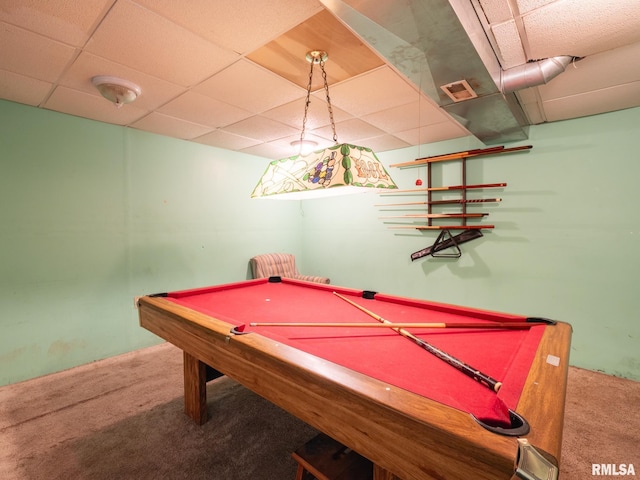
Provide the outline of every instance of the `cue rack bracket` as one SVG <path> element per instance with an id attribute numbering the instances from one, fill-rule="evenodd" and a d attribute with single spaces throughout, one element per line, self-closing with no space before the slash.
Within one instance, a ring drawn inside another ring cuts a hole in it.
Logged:
<path id="1" fill-rule="evenodd" d="M 483 236 L 482 232 L 479 230 L 467 230 L 457 235 L 452 236 L 450 230 L 442 230 L 435 241 L 434 244 L 411 254 L 411 260 L 414 261 L 429 255 L 435 258 L 457 258 L 461 257 L 462 253 L 459 246 L 461 244 Z M 451 248 L 455 248 L 455 253 L 437 253 Z"/>

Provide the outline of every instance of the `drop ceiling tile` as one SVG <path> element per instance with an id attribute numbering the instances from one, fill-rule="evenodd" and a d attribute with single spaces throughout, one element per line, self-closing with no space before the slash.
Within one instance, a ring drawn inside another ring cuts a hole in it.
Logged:
<path id="1" fill-rule="evenodd" d="M 67 65 L 76 54 L 76 49 L 45 37 L 0 21 L 0 64 L 3 69 L 48 82 L 55 82 Z"/>
<path id="2" fill-rule="evenodd" d="M 226 127 L 223 130 L 227 132 L 242 136 L 259 140 L 265 142 L 281 138 L 284 136 L 294 135 L 298 130 L 265 117 L 257 116 L 253 116 L 237 123 Z"/>
<path id="3" fill-rule="evenodd" d="M 170 0 L 0 0 L 0 98 L 52 109 L 109 123 L 154 128 L 157 133 L 239 148 L 253 149 L 253 153 L 277 159 L 291 154 L 290 141 L 299 138 L 303 112 L 308 65 L 302 54 L 326 41 L 330 45 L 327 66 L 338 136 L 346 141 L 360 122 L 375 130 L 357 134 L 357 143 L 398 141 L 417 144 L 470 135 L 440 109 L 426 114 L 418 107 L 422 93 L 390 67 L 378 67 L 339 82 L 332 78 L 334 74 L 355 75 L 350 69 L 363 58 L 339 32 L 345 29 L 314 0 L 237 0 L 233 2 L 190 0 L 187 4 Z M 535 58 L 561 54 L 592 53 L 546 85 L 517 92 L 531 122 L 537 123 L 594 114 L 637 105 L 640 59 L 640 2 L 616 2 L 616 8 L 601 0 L 474 0 L 473 4 L 481 4 L 495 31 L 504 54 L 503 66 L 521 61 L 511 53 L 521 49 L 518 33 L 529 34 L 521 42 Z M 117 109 L 99 95 L 89 80 L 96 74 L 111 74 L 139 83 L 143 93 L 134 103 Z M 322 142 L 332 142 L 323 89 L 314 90 L 308 116 L 307 137 L 320 132 Z M 397 13 L 391 3 L 351 0 L 347 3 L 392 20 Z M 259 127 L 247 121 L 243 135 L 214 129 L 227 121 L 238 128 L 244 120 L 234 113 L 260 114 Z M 262 50 L 274 54 L 285 65 L 281 73 L 294 76 L 287 81 L 270 71 L 279 69 L 256 53 Z M 86 41 L 87 51 L 80 48 L 95 28 L 97 38 Z M 261 61 L 261 66 L 240 56 L 240 52 Z M 278 139 L 253 138 L 259 130 L 262 137 L 277 135 Z M 369 46 L 360 44 L 368 58 L 372 53 Z M 263 50 L 261 46 L 270 43 L 278 48 Z M 319 87 L 319 71 L 315 70 L 314 83 Z M 285 130 L 275 133 L 278 122 Z M 294 32 L 305 32 L 299 39 Z"/>
<path id="4" fill-rule="evenodd" d="M 503 69 L 511 68 L 526 63 L 527 59 L 515 21 L 509 21 L 500 24 L 494 25 L 491 28 L 497 43 L 499 49 L 500 63 Z"/>
<path id="5" fill-rule="evenodd" d="M 384 132 L 378 128 L 362 120 L 355 118 L 335 124 L 339 143 L 355 143 L 360 139 L 373 137 L 382 135 Z M 313 130 L 312 133 L 321 137 L 329 139 L 333 138 L 333 133 L 330 126 L 326 126 L 321 128 Z"/>
<path id="6" fill-rule="evenodd" d="M 255 139 L 240 136 L 220 130 L 216 130 L 194 139 L 195 142 L 235 151 L 257 145 L 262 142 Z"/>
<path id="7" fill-rule="evenodd" d="M 134 128 L 171 137 L 183 139 L 187 140 L 199 137 L 211 131 L 211 127 L 200 125 L 190 122 L 158 113 L 154 112 L 129 125 Z"/>
<path id="8" fill-rule="evenodd" d="M 115 0 L 84 0 L 80 1 L 56 0 L 3 0 L 0 10 L 0 20 L 38 33 L 45 36 L 73 46 L 80 46 L 84 45 L 104 12 L 113 4 Z"/>
<path id="9" fill-rule="evenodd" d="M 364 146 L 372 149 L 375 153 L 408 147 L 412 145 L 392 135 L 387 134 L 371 138 L 362 139 L 359 144 L 360 146 Z"/>
<path id="10" fill-rule="evenodd" d="M 254 155 L 262 157 L 269 159 L 279 159 L 288 157 L 290 154 L 287 150 L 281 147 L 267 143 L 263 143 L 244 149 L 240 150 L 247 154 Z M 266 163 L 265 166 L 266 169 Z"/>
<path id="11" fill-rule="evenodd" d="M 301 98 L 265 112 L 260 115 L 272 119 L 301 130 L 304 117 L 305 103 L 306 98 Z M 323 126 L 330 125 L 330 117 L 326 100 L 322 98 L 312 95 L 310 101 L 307 114 L 306 130 L 312 130 Z M 354 117 L 336 107 L 332 106 L 334 122 L 344 121 Z"/>
<path id="12" fill-rule="evenodd" d="M 61 78 L 59 84 L 89 93 L 100 95 L 90 80 L 97 75 L 112 75 L 132 82 L 141 87 L 141 94 L 135 101 L 136 107 L 149 110 L 157 108 L 182 93 L 186 88 L 165 81 L 95 55 L 83 52 L 79 56 Z"/>
<path id="13" fill-rule="evenodd" d="M 332 104 L 357 117 L 388 109 L 399 105 L 403 105 L 419 99 L 419 93 L 389 67 L 382 67 L 376 70 L 333 86 L 329 86 Z"/>
<path id="14" fill-rule="evenodd" d="M 532 88 L 527 88 L 517 91 L 516 94 L 519 99 L 521 103 L 529 103 L 537 101 L 538 97 L 538 87 L 530 87 Z"/>
<path id="15" fill-rule="evenodd" d="M 637 25 L 640 14 L 640 1 L 617 2 L 614 9 L 609 2 L 591 1 L 586 9 L 584 0 L 562 0 L 532 11 L 522 17 L 523 22 L 531 49 L 530 55 L 534 58 L 545 58 L 560 55 L 570 55 L 583 57 L 640 41 L 640 30 Z"/>
<path id="16" fill-rule="evenodd" d="M 440 109 L 429 101 L 422 97 L 419 100 L 361 117 L 363 120 L 387 132 L 393 133 L 408 130 L 417 126 L 426 126 L 432 124 L 444 122 L 449 120 L 448 116 Z"/>
<path id="17" fill-rule="evenodd" d="M 395 136 L 403 140 L 411 145 L 418 145 L 437 142 L 447 140 L 469 136 L 470 133 L 458 125 L 452 122 L 445 122 L 437 124 L 396 133 Z"/>
<path id="18" fill-rule="evenodd" d="M 282 148 L 283 153 L 283 157 L 301 154 L 300 147 L 292 144 L 292 142 L 296 142 L 300 140 L 300 133 L 268 142 L 270 144 L 277 147 Z M 307 132 L 304 140 L 317 143 L 312 147 L 308 149 L 309 152 L 326 148 L 335 144 L 335 143 L 332 139 L 320 137 L 311 133 Z"/>
<path id="19" fill-rule="evenodd" d="M 4 70 L 0 70 L 0 97 L 15 102 L 35 106 L 37 106 L 45 99 L 52 87 L 51 83 L 42 81 Z"/>
<path id="20" fill-rule="evenodd" d="M 237 54 L 217 46 L 188 30 L 128 0 L 119 0 L 100 25 L 86 47 L 86 51 L 179 85 L 192 86 L 227 66 L 238 58 Z"/>
<path id="21" fill-rule="evenodd" d="M 544 101 L 543 106 L 547 120 L 551 122 L 615 111 L 626 108 L 636 107 L 640 107 L 640 81 L 630 83 L 600 90 L 585 93 L 569 97 L 564 97 L 549 101 Z"/>
<path id="22" fill-rule="evenodd" d="M 298 0 L 287 3 L 285 9 L 281 0 L 235 0 L 231 2 L 204 0 L 190 0 L 186 9 L 184 3 L 173 0 L 136 0 L 136 2 L 205 38 L 211 42 L 239 53 L 246 53 L 270 41 L 282 33 L 294 27 L 323 8 L 317 0 Z M 215 29 L 211 24 L 215 18 Z"/>
<path id="23" fill-rule="evenodd" d="M 538 9 L 546 5 L 555 2 L 559 0 L 516 0 L 517 7 L 520 14 L 522 15 L 533 10 Z M 601 1 L 597 0 L 595 1 Z"/>
<path id="24" fill-rule="evenodd" d="M 533 125 L 537 125 L 546 122 L 546 119 L 542 110 L 541 104 L 537 101 L 534 102 L 522 103 L 524 110 L 529 121 Z"/>
<path id="25" fill-rule="evenodd" d="M 512 19 L 514 15 L 512 11 L 508 0 L 478 0 L 487 19 L 490 24 L 500 23 Z"/>
<path id="26" fill-rule="evenodd" d="M 53 93 L 43 106 L 45 108 L 81 117 L 94 119 L 98 121 L 120 125 L 127 125 L 146 114 L 147 112 L 134 106 L 134 104 L 125 105 L 120 108 L 115 107 L 115 105 L 98 95 L 93 95 L 83 92 L 65 87 L 60 86 L 55 89 Z"/>
<path id="27" fill-rule="evenodd" d="M 275 107 L 302 97 L 306 95 L 306 90 L 296 86 L 276 75 L 246 60 L 241 60 L 193 88 L 195 91 L 254 113 L 261 113 Z"/>
<path id="28" fill-rule="evenodd" d="M 546 120 L 542 107 L 542 102 L 539 93 L 539 87 L 532 87 L 515 92 L 519 102 L 522 106 L 527 119 L 533 125 L 544 123 Z"/>
<path id="29" fill-rule="evenodd" d="M 220 101 L 193 91 L 188 91 L 157 110 L 162 113 L 178 118 L 209 126 L 215 128 L 227 126 L 238 122 L 251 116 L 251 113 Z"/>
<path id="30" fill-rule="evenodd" d="M 587 57 L 573 64 L 569 65 L 563 73 L 545 85 L 540 85 L 538 89 L 543 100 L 549 100 L 614 86 L 640 80 L 640 61 L 628 61 L 633 58 L 640 58 L 640 42 L 608 52 Z"/>

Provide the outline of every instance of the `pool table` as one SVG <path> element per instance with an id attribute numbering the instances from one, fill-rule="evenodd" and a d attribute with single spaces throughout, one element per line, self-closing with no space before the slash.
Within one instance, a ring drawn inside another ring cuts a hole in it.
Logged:
<path id="1" fill-rule="evenodd" d="M 570 324 L 534 318 L 535 324 L 522 326 L 528 317 L 277 277 L 273 277 L 140 297 L 138 301 L 140 325 L 184 351 L 185 412 L 199 425 L 207 421 L 206 396 L 207 368 L 212 367 L 373 461 L 375 480 L 557 478 L 560 457 L 571 332 Z M 483 378 L 495 380 L 491 385 L 443 356 L 467 366 Z M 447 328 L 428 326 L 424 323 L 444 323 Z M 386 321 L 403 327 L 382 326 Z"/>

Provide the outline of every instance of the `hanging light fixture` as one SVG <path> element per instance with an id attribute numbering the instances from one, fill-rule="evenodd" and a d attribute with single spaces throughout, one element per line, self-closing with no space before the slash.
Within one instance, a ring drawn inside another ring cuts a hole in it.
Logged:
<path id="1" fill-rule="evenodd" d="M 116 107 L 120 108 L 124 104 L 133 102 L 141 93 L 140 87 L 134 83 L 117 77 L 112 76 L 100 75 L 92 78 L 92 82 L 104 98 L 114 103 Z"/>
<path id="2" fill-rule="evenodd" d="M 325 68 L 328 55 L 325 51 L 314 50 L 307 53 L 306 58 L 311 64 L 307 89 L 305 108 L 300 139 L 292 142 L 292 146 L 299 148 L 297 155 L 270 162 L 251 195 L 252 198 L 305 199 L 327 196 L 398 188 L 378 158 L 370 148 L 338 142 Z M 309 140 L 304 139 L 312 84 L 314 65 L 319 65 L 322 73 L 329 116 L 333 134 L 334 146 L 307 153 L 303 150 Z"/>

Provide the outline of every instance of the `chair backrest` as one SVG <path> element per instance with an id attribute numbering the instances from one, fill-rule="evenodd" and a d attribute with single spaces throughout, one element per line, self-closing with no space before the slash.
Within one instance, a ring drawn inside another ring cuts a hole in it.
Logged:
<path id="1" fill-rule="evenodd" d="M 293 254 L 281 253 L 273 253 L 271 254 L 265 254 L 254 256 L 250 261 L 253 278 L 261 278 L 273 276 L 280 276 L 292 278 L 295 278 L 298 274 L 295 264 L 295 257 Z"/>

